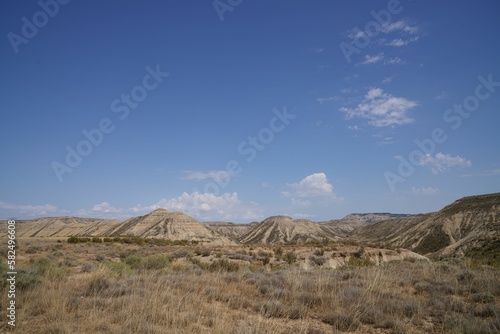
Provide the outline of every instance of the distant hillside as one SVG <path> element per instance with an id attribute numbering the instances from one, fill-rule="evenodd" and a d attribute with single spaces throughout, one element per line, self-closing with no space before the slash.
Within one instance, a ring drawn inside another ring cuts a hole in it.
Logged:
<path id="1" fill-rule="evenodd" d="M 235 244 L 231 240 L 215 231 L 210 230 L 209 228 L 191 217 L 181 212 L 175 212 L 162 209 L 158 209 L 146 215 L 132 218 L 125 221 L 101 219 L 68 217 L 51 217 L 28 220 L 17 220 L 16 237 L 58 237 L 81 236 L 120 236 L 124 235 L 135 236 L 146 238 L 162 238 L 172 240 L 192 240 L 208 242 L 216 244 L 226 245 Z M 7 225 L 4 220 L 0 225 L 0 236 L 5 236 L 7 233 Z"/>
<path id="2" fill-rule="evenodd" d="M 58 237 L 79 236 L 90 236 L 103 234 L 115 225 L 120 224 L 120 220 L 68 217 L 48 217 L 31 220 L 21 220 L 16 222 L 16 237 Z M 0 236 L 6 235 L 7 231 L 7 224 L 3 224 L 4 220 L 0 225 Z"/>
<path id="3" fill-rule="evenodd" d="M 318 223 L 302 219 L 295 220 L 287 216 L 272 216 L 259 223 L 239 224 L 224 222 L 201 223 L 184 213 L 158 209 L 146 215 L 132 218 L 122 222 L 116 220 L 69 217 L 52 217 L 18 221 L 16 231 L 17 237 L 55 237 L 82 236 L 116 236 L 127 235 L 148 238 L 162 238 L 172 240 L 194 240 L 223 245 L 233 245 L 237 242 L 248 244 L 273 244 L 345 239 L 346 238 L 364 243 L 382 243 L 411 250 L 418 253 L 430 256 L 470 256 L 500 263 L 500 193 L 461 198 L 438 212 L 418 215 L 408 215 L 384 213 L 375 213 L 351 214 L 342 219 Z M 0 237 L 7 235 L 7 225 L 5 220 L 0 223 Z"/>
<path id="4" fill-rule="evenodd" d="M 273 216 L 266 219 L 256 226 L 250 231 L 239 239 L 240 243 L 255 244 L 259 243 L 264 244 L 283 243 L 298 242 L 306 242 L 310 241 L 337 238 L 330 231 L 319 224 L 308 220 L 294 220 L 290 217 L 286 216 Z"/>
<path id="5" fill-rule="evenodd" d="M 206 241 L 218 244 L 234 244 L 228 238 L 216 232 L 211 230 L 206 226 L 193 218 L 181 212 L 175 211 L 170 211 L 163 209 L 158 209 L 144 216 L 136 217 L 129 219 L 109 230 L 103 235 L 110 236 L 126 235 L 137 236 L 145 238 L 162 238 L 172 240 L 187 240 Z"/>
<path id="6" fill-rule="evenodd" d="M 466 197 L 458 200 L 442 209 L 438 212 L 404 218 L 399 218 L 382 221 L 360 227 L 350 237 L 363 241 L 391 243 L 396 246 L 407 248 L 421 254 L 429 254 L 437 256 L 444 255 L 452 255 L 461 256 L 471 254 L 479 254 L 483 251 L 489 250 L 482 255 L 489 256 L 497 254 L 499 250 L 498 243 L 500 239 L 500 193 L 486 195 Z"/>
<path id="7" fill-rule="evenodd" d="M 254 222 L 247 224 L 239 224 L 228 222 L 206 222 L 205 225 L 210 229 L 234 241 L 237 241 L 243 235 L 251 230 L 260 223 Z"/>
<path id="8" fill-rule="evenodd" d="M 342 237 L 349 237 L 354 231 L 362 226 L 385 220 L 412 216 L 414 215 L 402 214 L 380 213 L 355 213 L 346 216 L 339 220 L 333 220 L 325 222 L 320 222 L 324 229 L 328 230 L 330 234 L 335 235 Z"/>

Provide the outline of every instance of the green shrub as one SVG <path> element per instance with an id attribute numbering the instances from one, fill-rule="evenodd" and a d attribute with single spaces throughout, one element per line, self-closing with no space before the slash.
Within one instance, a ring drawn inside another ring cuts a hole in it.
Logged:
<path id="1" fill-rule="evenodd" d="M 78 243 L 80 242 L 78 237 L 72 236 L 70 236 L 67 241 L 69 243 Z"/>
<path id="2" fill-rule="evenodd" d="M 16 278 L 16 288 L 20 290 L 26 290 L 32 288 L 36 286 L 42 282 L 42 275 L 36 269 L 32 268 L 18 268 Z"/>
<path id="3" fill-rule="evenodd" d="M 347 332 L 356 331 L 360 326 L 359 320 L 355 318 L 354 314 L 346 312 L 346 313 L 335 312 L 331 312 L 325 316 L 321 319 L 324 323 L 332 325 L 335 329 L 339 331 L 343 331 Z"/>
<path id="4" fill-rule="evenodd" d="M 195 250 L 195 254 L 199 256 L 206 257 L 210 255 L 211 251 L 205 247 L 197 247 Z"/>
<path id="5" fill-rule="evenodd" d="M 131 275 L 133 272 L 129 265 L 123 262 L 106 262 L 106 267 L 113 273 L 121 277 Z"/>
<path id="6" fill-rule="evenodd" d="M 213 262 L 208 266 L 208 270 L 213 272 L 218 271 L 235 272 L 239 270 L 239 266 L 237 263 L 230 261 L 226 259 L 217 259 L 217 260 Z"/>
<path id="7" fill-rule="evenodd" d="M 492 303 L 495 301 L 495 297 L 489 292 L 484 292 L 482 293 L 477 293 L 472 296 L 473 301 L 477 303 Z"/>
<path id="8" fill-rule="evenodd" d="M 316 256 L 323 256 L 324 254 L 324 250 L 323 248 L 319 248 L 319 249 L 314 250 L 313 254 Z"/>
<path id="9" fill-rule="evenodd" d="M 277 246 L 279 247 L 275 248 L 274 253 L 274 257 L 279 260 L 279 258 L 280 260 L 283 254 L 283 251 L 281 247 L 282 246 Z"/>
<path id="10" fill-rule="evenodd" d="M 286 316 L 285 315 L 283 304 L 280 301 L 276 300 L 268 300 L 263 303 L 260 308 L 260 313 L 265 316 L 271 318 L 269 317 L 274 317 L 278 318 Z"/>
<path id="11" fill-rule="evenodd" d="M 168 255 L 157 254 L 145 257 L 142 266 L 142 268 L 149 270 L 158 269 L 163 269 L 169 266 L 171 259 Z"/>
<path id="12" fill-rule="evenodd" d="M 288 264 L 292 264 L 296 262 L 297 258 L 296 254 L 294 252 L 290 251 L 284 255 L 284 259 Z"/>
<path id="13" fill-rule="evenodd" d="M 351 256 L 348 261 L 347 264 L 350 266 L 363 267 L 368 266 L 372 266 L 375 264 L 372 260 L 367 257 L 362 257 L 360 258 L 355 256 Z"/>
<path id="14" fill-rule="evenodd" d="M 310 262 L 315 265 L 318 266 L 322 266 L 325 262 L 325 258 L 322 256 L 317 256 L 313 255 L 309 257 Z"/>
<path id="15" fill-rule="evenodd" d="M 144 258 L 139 255 L 135 254 L 131 254 L 124 257 L 123 262 L 130 266 L 132 269 L 136 269 L 140 268 L 143 264 L 144 260 Z"/>

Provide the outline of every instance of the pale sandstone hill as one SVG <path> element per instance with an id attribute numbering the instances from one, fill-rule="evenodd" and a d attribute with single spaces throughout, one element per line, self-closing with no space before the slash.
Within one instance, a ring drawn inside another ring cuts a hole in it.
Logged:
<path id="1" fill-rule="evenodd" d="M 100 219 L 88 218 L 66 217 L 48 217 L 30 220 L 22 220 L 16 221 L 16 237 L 57 237 L 80 236 L 97 236 L 101 235 L 114 226 L 120 224 L 120 221 L 115 219 Z M 0 236 L 4 236 L 7 232 L 6 228 L 7 226 L 6 221 L 2 221 L 0 225 Z"/>
<path id="2" fill-rule="evenodd" d="M 341 237 L 348 237 L 357 229 L 363 226 L 371 224 L 376 222 L 385 220 L 406 217 L 410 217 L 414 215 L 402 214 L 380 213 L 353 213 L 355 214 L 350 214 L 339 220 L 332 220 L 324 222 L 320 222 L 323 228 L 329 231 L 333 235 L 337 235 Z"/>
<path id="3" fill-rule="evenodd" d="M 228 222 L 206 222 L 205 225 L 210 229 L 217 232 L 222 235 L 232 240 L 236 241 L 243 235 L 251 230 L 260 223 L 254 222 L 247 224 L 239 224 Z"/>
<path id="4" fill-rule="evenodd" d="M 437 212 L 424 215 L 382 221 L 361 227 L 350 236 L 360 241 L 387 242 L 397 246 L 410 249 L 421 254 L 448 255 L 455 255 L 462 256 L 475 249 L 486 247 L 492 244 L 497 245 L 500 238 L 500 193 L 486 195 L 466 197 L 456 201 Z"/>
<path id="5" fill-rule="evenodd" d="M 170 211 L 163 209 L 158 209 L 144 216 L 136 217 L 129 219 L 107 231 L 104 236 L 115 236 L 124 235 L 137 236 L 145 238 L 162 238 L 172 240 L 190 240 L 210 242 L 215 244 L 228 245 L 234 244 L 227 237 L 223 236 L 216 232 L 211 230 L 206 226 L 193 218 L 181 212 L 175 211 Z"/>
<path id="6" fill-rule="evenodd" d="M 320 241 L 326 238 L 331 239 L 336 237 L 319 224 L 311 221 L 302 219 L 294 220 L 290 217 L 286 216 L 273 216 L 266 219 L 240 238 L 240 243 L 260 243 L 264 244 L 297 242 Z"/>

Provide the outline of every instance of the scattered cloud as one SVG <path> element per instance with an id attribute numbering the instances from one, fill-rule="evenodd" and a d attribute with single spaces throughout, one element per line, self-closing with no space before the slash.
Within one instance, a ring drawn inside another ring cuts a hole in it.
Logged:
<path id="1" fill-rule="evenodd" d="M 38 205 L 24 205 L 14 204 L 2 201 L 0 201 L 0 209 L 11 211 L 14 213 L 29 214 L 27 215 L 35 216 L 53 214 L 64 214 L 66 211 L 60 210 L 55 206 L 50 204 Z"/>
<path id="2" fill-rule="evenodd" d="M 360 131 L 361 129 L 359 126 L 355 125 L 354 126 L 350 126 L 346 127 L 349 129 L 347 130 L 354 131 Z"/>
<path id="3" fill-rule="evenodd" d="M 485 170 L 480 172 L 476 174 L 472 173 L 464 174 L 460 175 L 460 177 L 464 177 L 483 176 L 500 176 L 500 169 L 497 169 L 493 170 Z"/>
<path id="4" fill-rule="evenodd" d="M 384 37 L 373 41 L 379 44 L 397 47 L 401 47 L 409 44 L 410 43 L 418 41 L 420 37 L 421 29 L 415 24 L 413 24 L 406 20 L 401 20 L 394 22 L 385 22 L 380 28 L 380 33 L 392 39 L 388 43 Z M 359 39 L 370 39 L 374 37 L 370 32 L 360 30 L 359 28 L 354 28 L 346 32 L 346 36 L 353 41 Z"/>
<path id="5" fill-rule="evenodd" d="M 412 189 L 412 193 L 416 195 L 422 195 L 429 196 L 437 194 L 439 191 L 439 189 L 437 188 L 427 187 L 417 188 L 413 187 Z"/>
<path id="6" fill-rule="evenodd" d="M 405 20 L 401 20 L 394 22 L 390 22 L 384 23 L 381 27 L 381 32 L 388 34 L 394 32 L 400 32 L 413 35 L 417 34 L 420 30 L 416 25 L 411 24 Z"/>
<path id="7" fill-rule="evenodd" d="M 333 97 L 319 98 L 315 99 L 321 104 L 329 102 L 339 101 L 340 99 L 340 98 L 336 96 L 331 96 Z"/>
<path id="8" fill-rule="evenodd" d="M 196 192 L 188 193 L 184 192 L 180 196 L 168 199 L 164 198 L 155 203 L 148 205 L 137 205 L 126 208 L 118 208 L 105 201 L 94 205 L 89 209 L 80 209 L 71 211 L 61 210 L 52 205 L 19 205 L 0 201 L 0 209 L 8 212 L 12 210 L 12 216 L 21 215 L 26 215 L 34 217 L 70 215 L 68 216 L 116 219 L 124 220 L 132 217 L 147 214 L 156 209 L 161 208 L 174 211 L 181 211 L 201 221 L 220 220 L 244 222 L 256 220 L 263 218 L 262 208 L 256 203 L 243 203 L 238 197 L 236 192 L 219 195 L 208 193 L 200 193 Z"/>
<path id="9" fill-rule="evenodd" d="M 406 39 L 399 38 L 391 40 L 390 42 L 386 43 L 386 45 L 396 47 L 400 47 L 408 45 L 410 43 L 415 42 L 419 40 L 419 36 L 417 36 L 412 38 Z"/>
<path id="10" fill-rule="evenodd" d="M 121 209 L 116 208 L 112 206 L 107 202 L 102 202 L 99 204 L 94 205 L 90 211 L 94 213 L 107 213 L 105 214 L 112 213 L 120 213 L 124 211 Z"/>
<path id="11" fill-rule="evenodd" d="M 357 118 L 369 119 L 368 124 L 377 127 L 391 126 L 412 123 L 414 120 L 407 115 L 407 111 L 417 106 L 417 103 L 401 97 L 395 97 L 390 94 L 386 93 L 380 88 L 371 88 L 366 94 L 362 103 L 358 104 L 355 108 L 349 108 L 343 107 L 338 110 L 345 112 L 348 119 Z"/>
<path id="12" fill-rule="evenodd" d="M 379 142 L 378 140 L 378 144 L 381 145 L 388 145 L 396 143 L 396 139 L 392 137 L 383 137 Z"/>
<path id="13" fill-rule="evenodd" d="M 315 54 L 319 54 L 323 52 L 324 50 L 324 48 L 310 48 L 309 51 Z"/>
<path id="14" fill-rule="evenodd" d="M 303 207 L 307 207 L 311 205 L 311 202 L 308 200 L 304 200 L 292 198 L 292 203 L 294 206 Z"/>
<path id="15" fill-rule="evenodd" d="M 315 173 L 305 177 L 300 182 L 286 185 L 291 191 L 282 193 L 287 196 L 303 198 L 308 197 L 330 197 L 335 198 L 333 191 L 333 186 L 328 182 L 327 177 L 325 173 Z"/>
<path id="16" fill-rule="evenodd" d="M 395 65 L 404 64 L 405 62 L 404 60 L 398 57 L 393 57 L 395 58 L 390 58 L 386 60 L 385 64 L 391 65 Z"/>
<path id="17" fill-rule="evenodd" d="M 162 199 L 153 205 L 145 206 L 136 206 L 128 210 L 136 214 L 142 214 L 147 213 L 158 208 L 163 208 L 168 210 L 181 211 L 198 219 L 203 221 L 212 220 L 218 220 L 222 219 L 227 220 L 246 221 L 261 218 L 260 209 L 256 203 L 246 204 L 240 201 L 236 192 L 230 193 L 225 193 L 219 196 L 211 193 L 203 193 L 195 192 L 189 193 L 185 192 L 177 197 L 169 199 Z"/>
<path id="18" fill-rule="evenodd" d="M 383 78 L 382 82 L 383 84 L 387 84 L 391 83 L 396 76 L 394 75 L 392 76 L 388 76 Z"/>
<path id="19" fill-rule="evenodd" d="M 188 180 L 199 180 L 212 179 L 216 181 L 222 182 L 227 180 L 227 179 L 231 177 L 230 173 L 224 170 L 212 170 L 207 172 L 201 171 L 186 171 L 184 172 L 184 176 L 181 177 L 181 179 Z"/>
<path id="20" fill-rule="evenodd" d="M 380 62 L 384 59 L 384 54 L 382 51 L 381 53 L 374 55 L 365 55 L 365 60 L 361 63 L 364 65 L 370 64 L 374 64 Z"/>
<path id="21" fill-rule="evenodd" d="M 436 99 L 434 100 L 441 100 L 447 97 L 448 95 L 449 94 L 445 91 L 442 92 L 434 98 Z"/>
<path id="22" fill-rule="evenodd" d="M 472 164 L 471 161 L 459 156 L 453 156 L 446 154 L 440 152 L 433 156 L 427 153 L 421 160 L 419 164 L 420 166 L 429 167 L 433 174 L 439 174 L 444 172 L 452 168 L 457 167 L 461 167 L 466 168 L 471 167 Z"/>

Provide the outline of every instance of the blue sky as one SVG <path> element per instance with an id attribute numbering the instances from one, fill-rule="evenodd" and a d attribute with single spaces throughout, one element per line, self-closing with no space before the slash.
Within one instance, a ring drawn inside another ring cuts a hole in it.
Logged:
<path id="1" fill-rule="evenodd" d="M 351 212 L 416 213 L 434 211 L 463 196 L 500 191 L 500 43 L 499 1 L 236 1 L 69 1 L 44 0 L 0 3 L 1 59 L 0 186 L 0 219 L 66 215 L 123 218 L 144 214 L 159 207 L 185 212 L 202 221 L 219 220 L 239 222 L 259 221 L 270 215 L 284 214 L 318 221 L 340 218 Z"/>

